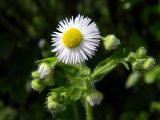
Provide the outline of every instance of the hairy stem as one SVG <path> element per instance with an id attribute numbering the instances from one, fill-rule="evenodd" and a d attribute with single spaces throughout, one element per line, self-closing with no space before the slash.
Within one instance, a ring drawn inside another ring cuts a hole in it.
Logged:
<path id="1" fill-rule="evenodd" d="M 86 116 L 86 120 L 93 120 L 92 109 L 92 108 L 88 101 L 87 100 L 87 93 L 86 93 L 85 97 L 84 101 L 85 99 L 85 104 Z M 85 84 L 86 90 L 89 89 L 90 85 L 88 79 L 86 79 Z"/>
<path id="2" fill-rule="evenodd" d="M 80 120 L 79 119 L 78 111 L 76 103 L 73 103 L 72 106 L 74 115 L 74 119 L 76 120 Z"/>
<path id="3" fill-rule="evenodd" d="M 85 101 L 86 116 L 86 120 L 93 120 L 92 112 L 92 108 L 88 101 L 86 100 Z"/>

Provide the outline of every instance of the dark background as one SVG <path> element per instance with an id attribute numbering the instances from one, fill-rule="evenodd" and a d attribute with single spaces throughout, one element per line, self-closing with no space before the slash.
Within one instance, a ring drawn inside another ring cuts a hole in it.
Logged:
<path id="1" fill-rule="evenodd" d="M 44 103 L 47 91 L 40 94 L 37 93 L 30 88 L 30 83 L 31 79 L 30 75 L 32 71 L 36 69 L 35 61 L 54 55 L 51 52 L 51 33 L 56 30 L 57 25 L 59 21 L 67 17 L 76 16 L 80 14 L 87 16 L 97 23 L 102 36 L 105 36 L 109 34 L 115 34 L 120 39 L 122 44 L 127 48 L 134 51 L 139 47 L 144 46 L 148 50 L 148 54 L 154 57 L 158 67 L 160 56 L 160 0 L 0 0 L 0 120 L 44 120 L 53 119 L 51 114 L 47 110 Z M 159 82 L 160 78 L 158 78 L 151 84 L 146 84 L 142 78 L 138 84 L 132 88 L 128 89 L 125 86 L 127 78 L 131 71 L 127 71 L 123 66 L 119 66 L 100 82 L 95 85 L 97 89 L 103 92 L 104 96 L 103 102 L 98 106 L 94 107 L 94 116 L 95 120 L 156 120 L 160 119 L 160 94 L 160 87 Z M 105 56 L 112 54 L 105 51 L 102 44 L 100 50 L 94 58 L 88 62 L 88 63 L 92 69 Z M 69 106 L 67 110 L 57 115 L 56 120 L 72 120 L 72 111 Z M 79 115 L 81 115 L 81 119 L 85 118 L 83 106 L 79 106 Z M 156 107 L 152 103 L 156 101 L 157 102 Z"/>

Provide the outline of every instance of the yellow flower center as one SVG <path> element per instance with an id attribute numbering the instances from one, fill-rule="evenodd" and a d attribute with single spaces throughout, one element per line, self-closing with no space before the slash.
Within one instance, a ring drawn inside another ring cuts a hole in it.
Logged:
<path id="1" fill-rule="evenodd" d="M 64 45 L 70 48 L 77 47 L 75 46 L 79 45 L 82 40 L 82 35 L 80 31 L 81 30 L 79 30 L 75 28 L 73 28 L 69 29 L 69 30 L 65 32 L 63 39 L 63 43 L 66 44 Z"/>

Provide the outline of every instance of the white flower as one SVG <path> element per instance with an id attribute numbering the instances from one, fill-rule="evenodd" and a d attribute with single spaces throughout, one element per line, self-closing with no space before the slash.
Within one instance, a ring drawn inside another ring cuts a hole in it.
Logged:
<path id="1" fill-rule="evenodd" d="M 47 78 L 51 75 L 51 70 L 50 66 L 46 63 L 41 63 L 38 68 L 38 72 L 40 75 L 41 80 L 42 79 Z"/>
<path id="2" fill-rule="evenodd" d="M 79 15 L 74 19 L 73 20 L 73 16 L 71 19 L 67 19 L 60 21 L 57 30 L 60 32 L 53 32 L 52 37 L 52 42 L 53 42 L 52 46 L 54 46 L 54 50 L 53 48 L 52 52 L 56 52 L 56 56 L 57 56 L 59 60 L 66 64 L 76 64 L 84 62 L 86 60 L 88 60 L 88 56 L 90 58 L 93 56 L 99 45 L 100 34 L 95 22 L 91 22 L 91 20 L 90 18 Z"/>

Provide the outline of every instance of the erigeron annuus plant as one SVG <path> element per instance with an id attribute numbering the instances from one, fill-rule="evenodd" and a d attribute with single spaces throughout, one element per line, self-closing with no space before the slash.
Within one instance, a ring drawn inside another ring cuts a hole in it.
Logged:
<path id="1" fill-rule="evenodd" d="M 143 74 L 155 64 L 154 59 L 146 54 L 146 50 L 142 47 L 141 47 L 135 52 L 126 53 L 123 47 L 119 47 L 117 51 L 116 50 L 117 46 L 120 44 L 120 40 L 114 35 L 108 35 L 105 37 L 101 37 L 99 30 L 95 22 L 92 22 L 90 18 L 79 15 L 76 18 L 66 19 L 59 22 L 58 29 L 57 27 L 58 32 L 53 32 L 52 37 L 52 44 L 53 48 L 52 52 L 56 52 L 56 56 L 37 61 L 39 65 L 38 69 L 32 73 L 33 79 L 31 83 L 33 89 L 39 92 L 41 92 L 49 87 L 49 90 L 52 86 L 52 88 L 46 97 L 46 106 L 48 110 L 54 113 L 64 111 L 67 107 L 68 104 L 72 104 L 75 101 L 81 100 L 83 105 L 85 106 L 86 112 L 86 120 L 93 120 L 92 109 L 95 105 L 99 105 L 103 99 L 103 94 L 94 87 L 94 83 L 99 81 L 119 64 L 123 64 L 129 70 L 129 64 L 131 64 L 133 71 L 139 74 Z M 84 63 L 88 58 L 92 58 L 96 51 L 99 46 L 100 40 L 101 40 L 103 44 L 105 49 L 109 51 L 114 50 L 114 53 L 110 56 L 103 60 L 92 70 Z"/>

